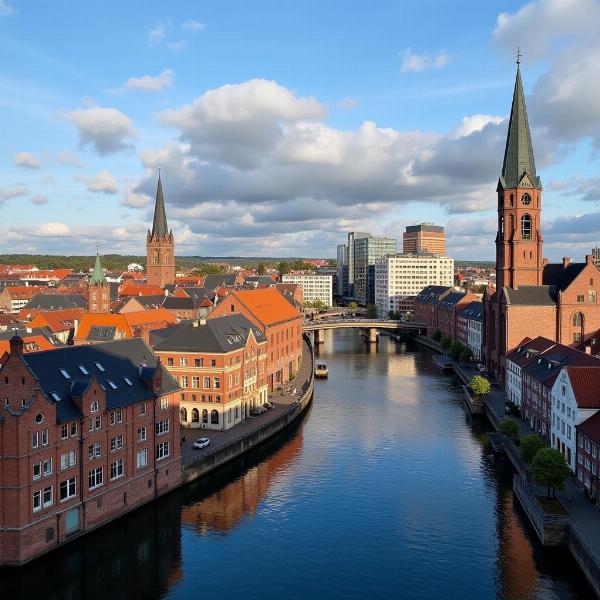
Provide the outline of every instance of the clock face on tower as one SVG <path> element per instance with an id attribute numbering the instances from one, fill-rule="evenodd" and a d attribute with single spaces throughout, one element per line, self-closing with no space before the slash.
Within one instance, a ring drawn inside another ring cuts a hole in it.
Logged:
<path id="1" fill-rule="evenodd" d="M 523 193 L 521 200 L 523 205 L 528 206 L 531 204 L 531 198 L 529 194 L 525 193 L 524 195 Z"/>

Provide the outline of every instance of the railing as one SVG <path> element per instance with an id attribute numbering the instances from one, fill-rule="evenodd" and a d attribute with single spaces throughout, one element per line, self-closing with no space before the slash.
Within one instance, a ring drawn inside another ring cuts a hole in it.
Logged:
<path id="1" fill-rule="evenodd" d="M 424 324 L 386 319 L 346 318 L 348 319 L 333 319 L 314 321 L 306 321 L 302 324 L 305 330 L 318 329 L 325 329 L 329 326 L 343 325 L 348 326 L 386 328 L 402 328 L 421 329 L 425 327 Z"/>

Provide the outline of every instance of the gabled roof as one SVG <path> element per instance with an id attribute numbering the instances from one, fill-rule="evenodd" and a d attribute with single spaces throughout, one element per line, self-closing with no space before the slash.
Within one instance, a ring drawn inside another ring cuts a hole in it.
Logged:
<path id="1" fill-rule="evenodd" d="M 539 286 L 520 286 L 516 290 L 507 286 L 503 288 L 504 295 L 507 304 L 513 305 L 534 306 L 552 306 L 556 304 L 553 287 L 548 285 L 543 285 Z"/>
<path id="2" fill-rule="evenodd" d="M 556 342 L 540 336 L 532 340 L 531 338 L 527 337 L 523 339 L 517 347 L 507 355 L 506 360 L 510 360 L 518 365 L 523 366 L 535 357 L 542 353 L 546 352 L 554 346 Z"/>
<path id="3" fill-rule="evenodd" d="M 236 274 L 209 274 L 205 276 L 204 283 L 203 287 L 209 290 L 213 291 L 219 287 L 229 287 L 234 286 L 236 282 L 237 276 Z"/>
<path id="4" fill-rule="evenodd" d="M 529 376 L 543 383 L 548 387 L 552 386 L 562 367 L 574 365 L 581 366 L 593 366 L 600 365 L 600 361 L 596 358 L 564 345 L 557 343 L 546 352 L 526 364 L 523 369 Z"/>
<path id="5" fill-rule="evenodd" d="M 159 287 L 160 286 L 126 282 L 121 285 L 118 289 L 119 296 L 153 296 L 164 295 L 163 290 Z"/>
<path id="6" fill-rule="evenodd" d="M 543 266 L 542 280 L 543 284 L 554 286 L 557 290 L 564 291 L 576 278 L 583 270 L 586 266 L 586 263 L 569 263 L 566 267 L 561 263 L 550 263 Z"/>
<path id="7" fill-rule="evenodd" d="M 579 432 L 597 443 L 600 443 L 600 410 L 586 420 L 576 426 L 576 428 Z"/>
<path id="8" fill-rule="evenodd" d="M 264 325 L 271 325 L 300 317 L 301 313 L 284 298 L 282 294 L 273 288 L 258 288 L 260 289 L 232 291 L 230 295 L 236 297 L 242 305 L 246 307 L 254 316 L 256 319 Z M 222 301 L 222 304 L 228 305 L 228 297 Z"/>
<path id="9" fill-rule="evenodd" d="M 47 310 L 61 310 L 73 308 L 78 308 L 87 309 L 87 301 L 81 294 L 37 294 L 23 307 L 28 310 L 36 309 Z"/>
<path id="10" fill-rule="evenodd" d="M 80 320 L 84 313 L 83 309 L 77 308 L 69 309 L 53 311 L 32 311 L 36 313 L 32 317 L 29 323 L 30 327 L 41 327 L 46 326 L 55 333 L 69 330 L 74 328 L 75 321 Z"/>
<path id="11" fill-rule="evenodd" d="M 44 396 L 57 406 L 57 418 L 59 422 L 81 417 L 81 412 L 73 400 L 85 390 L 94 377 L 106 391 L 108 411 L 141 401 L 153 399 L 157 397 L 140 376 L 141 367 L 152 371 L 158 367 L 157 357 L 147 345 L 139 338 L 132 339 L 86 346 L 70 346 L 62 349 L 23 355 L 22 360 L 38 380 Z M 165 368 L 161 366 L 162 380 L 160 395 L 176 391 L 180 387 Z M 67 372 L 69 379 L 64 376 L 61 370 Z"/>
<path id="12" fill-rule="evenodd" d="M 595 366 L 570 366 L 565 368 L 569 378 L 577 404 L 579 408 L 600 408 L 600 360 L 595 359 L 598 364 Z"/>
<path id="13" fill-rule="evenodd" d="M 521 78 L 520 70 L 517 66 L 516 77 L 503 164 L 500 182 L 504 188 L 514 188 L 518 187 L 525 173 L 534 187 L 541 188 L 541 182 L 536 172 L 533 149 L 531 139 L 524 95 Z"/>
<path id="14" fill-rule="evenodd" d="M 443 310 L 450 310 L 454 308 L 458 304 L 466 298 L 466 294 L 464 292 L 454 291 L 441 298 L 439 304 L 439 308 Z"/>
<path id="15" fill-rule="evenodd" d="M 460 317 L 475 321 L 482 321 L 482 316 L 483 306 L 481 301 L 473 301 L 468 304 L 458 315 Z"/>
<path id="16" fill-rule="evenodd" d="M 194 321 L 183 327 L 177 326 L 173 329 L 173 334 L 155 344 L 154 349 L 158 352 L 163 351 L 225 353 L 245 347 L 251 331 L 257 342 L 261 343 L 267 340 L 259 329 L 248 319 L 240 313 L 234 313 L 217 318 L 204 321 Z M 164 336 L 169 330 L 161 330 L 159 335 Z"/>
<path id="17" fill-rule="evenodd" d="M 438 304 L 442 298 L 454 291 L 453 286 L 441 286 L 431 285 L 426 287 L 415 297 L 415 302 L 423 304 Z"/>

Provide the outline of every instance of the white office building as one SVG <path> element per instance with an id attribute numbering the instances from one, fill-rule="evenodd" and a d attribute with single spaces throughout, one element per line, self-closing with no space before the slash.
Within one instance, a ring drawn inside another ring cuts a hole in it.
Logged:
<path id="1" fill-rule="evenodd" d="M 454 277 L 454 261 L 451 257 L 434 255 L 425 253 L 417 254 L 398 254 L 384 257 L 375 262 L 375 303 L 380 317 L 388 316 L 389 310 L 412 311 L 415 297 L 426 287 L 430 285 L 452 286 Z"/>
<path id="2" fill-rule="evenodd" d="M 312 274 L 288 274 L 282 276 L 282 283 L 290 283 L 299 285 L 303 292 L 303 299 L 304 303 L 310 302 L 311 303 L 319 300 L 329 307 L 333 305 L 333 277 L 330 275 Z"/>

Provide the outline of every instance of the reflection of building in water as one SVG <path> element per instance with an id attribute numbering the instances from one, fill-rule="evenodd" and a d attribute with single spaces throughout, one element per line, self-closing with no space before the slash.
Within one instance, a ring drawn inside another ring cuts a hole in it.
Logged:
<path id="1" fill-rule="evenodd" d="M 221 532 L 226 532 L 233 528 L 247 515 L 254 515 L 260 502 L 266 495 L 277 473 L 288 467 L 299 456 L 303 440 L 302 430 L 300 428 L 293 438 L 276 452 L 259 464 L 249 469 L 240 477 L 199 502 L 187 507 L 183 507 L 181 513 L 182 523 L 193 526 L 202 533 L 209 529 Z"/>

